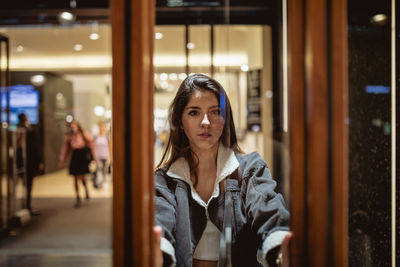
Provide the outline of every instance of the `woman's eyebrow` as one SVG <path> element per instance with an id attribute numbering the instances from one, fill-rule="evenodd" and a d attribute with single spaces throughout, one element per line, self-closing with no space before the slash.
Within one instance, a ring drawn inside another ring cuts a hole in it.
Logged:
<path id="1" fill-rule="evenodd" d="M 187 106 L 186 109 L 199 109 L 200 111 L 201 108 L 197 106 Z M 208 109 L 219 108 L 221 107 L 218 105 L 214 105 L 209 107 L 208 108 Z"/>
<path id="2" fill-rule="evenodd" d="M 186 107 L 186 109 L 200 109 L 200 107 L 196 106 L 190 106 Z"/>
<path id="3" fill-rule="evenodd" d="M 220 106 L 219 105 L 215 105 L 210 107 L 209 108 L 209 109 L 216 108 L 220 108 Z"/>

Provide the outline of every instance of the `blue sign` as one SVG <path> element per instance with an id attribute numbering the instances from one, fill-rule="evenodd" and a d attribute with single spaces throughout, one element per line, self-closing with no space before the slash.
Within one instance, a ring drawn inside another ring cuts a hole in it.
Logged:
<path id="1" fill-rule="evenodd" d="M 389 94 L 390 92 L 390 87 L 381 85 L 369 85 L 365 87 L 365 91 L 368 93 L 375 94 Z"/>
<path id="2" fill-rule="evenodd" d="M 1 88 L 1 121 L 3 122 L 7 121 L 7 102 L 10 110 L 10 124 L 18 124 L 18 114 L 24 113 L 28 117 L 30 124 L 37 124 L 39 120 L 38 108 L 39 104 L 39 92 L 31 85 L 15 85 L 9 87 L 9 97 L 7 101 L 7 94 L 5 86 Z"/>

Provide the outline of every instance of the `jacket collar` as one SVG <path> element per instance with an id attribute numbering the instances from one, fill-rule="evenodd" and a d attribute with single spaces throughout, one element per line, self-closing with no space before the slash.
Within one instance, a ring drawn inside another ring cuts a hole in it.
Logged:
<path id="1" fill-rule="evenodd" d="M 239 163 L 237 159 L 233 150 L 225 147 L 220 143 L 219 145 L 217 159 L 217 166 L 216 185 L 225 178 L 231 174 L 239 167 Z M 190 177 L 190 170 L 188 162 L 182 157 L 172 163 L 168 171 L 167 175 L 174 178 L 180 179 L 186 182 L 192 186 L 192 183 Z"/>

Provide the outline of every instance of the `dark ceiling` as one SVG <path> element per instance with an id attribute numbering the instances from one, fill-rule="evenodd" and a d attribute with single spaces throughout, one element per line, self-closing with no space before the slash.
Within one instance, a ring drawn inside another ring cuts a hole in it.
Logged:
<path id="1" fill-rule="evenodd" d="M 281 0 L 155 0 L 156 4 L 156 25 L 209 24 L 265 24 L 272 25 L 279 21 Z M 17 25 L 58 24 L 57 19 L 57 14 L 62 10 L 70 10 L 77 15 L 77 23 L 85 23 L 93 21 L 97 21 L 100 23 L 109 23 L 110 13 L 110 0 L 3 0 L 0 6 L 0 25 Z M 348 19 L 349 25 L 366 26 L 370 26 L 370 17 L 378 13 L 382 13 L 390 15 L 390 1 L 362 0 L 347 0 L 349 18 Z M 229 8 L 225 7 L 229 2 Z"/>
<path id="2" fill-rule="evenodd" d="M 206 1 L 180 0 L 156 0 L 156 25 L 209 24 L 274 24 L 279 16 L 276 11 L 280 9 L 276 6 L 281 2 L 277 0 L 211 0 Z M 0 25 L 25 25 L 48 24 L 58 24 L 57 19 L 57 14 L 63 10 L 70 10 L 77 16 L 76 23 L 85 23 L 96 20 L 100 23 L 109 23 L 110 12 L 108 0 L 8 0 L 1 4 L 0 15 Z M 226 3 L 230 3 L 227 9 Z"/>

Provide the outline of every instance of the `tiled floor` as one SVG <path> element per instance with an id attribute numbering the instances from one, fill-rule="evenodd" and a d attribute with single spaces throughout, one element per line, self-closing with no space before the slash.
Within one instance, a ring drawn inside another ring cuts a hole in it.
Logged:
<path id="1" fill-rule="evenodd" d="M 33 192 L 33 198 L 38 198 L 49 197 L 53 198 L 64 197 L 75 197 L 73 182 L 74 181 L 72 176 L 68 175 L 67 171 L 66 169 L 61 171 L 42 176 L 36 177 L 34 181 Z M 87 177 L 90 187 L 91 197 L 97 198 L 98 197 L 112 197 L 112 187 L 111 178 L 107 177 L 106 181 L 103 186 L 101 190 L 94 190 L 91 182 L 88 175 Z M 81 195 L 83 192 L 81 189 Z"/>
<path id="2" fill-rule="evenodd" d="M 13 229 L 13 235 L 0 239 L 0 266 L 59 267 L 95 267 L 112 267 L 111 230 L 112 213 L 111 208 L 112 185 L 110 179 L 106 182 L 101 190 L 95 190 L 89 181 L 91 199 L 76 210 L 73 206 L 75 197 L 73 183 L 73 178 L 68 175 L 65 170 L 56 173 L 45 175 L 35 179 L 33 193 L 33 207 L 41 211 L 41 215 L 31 217 L 27 224 L 19 228 Z"/>

